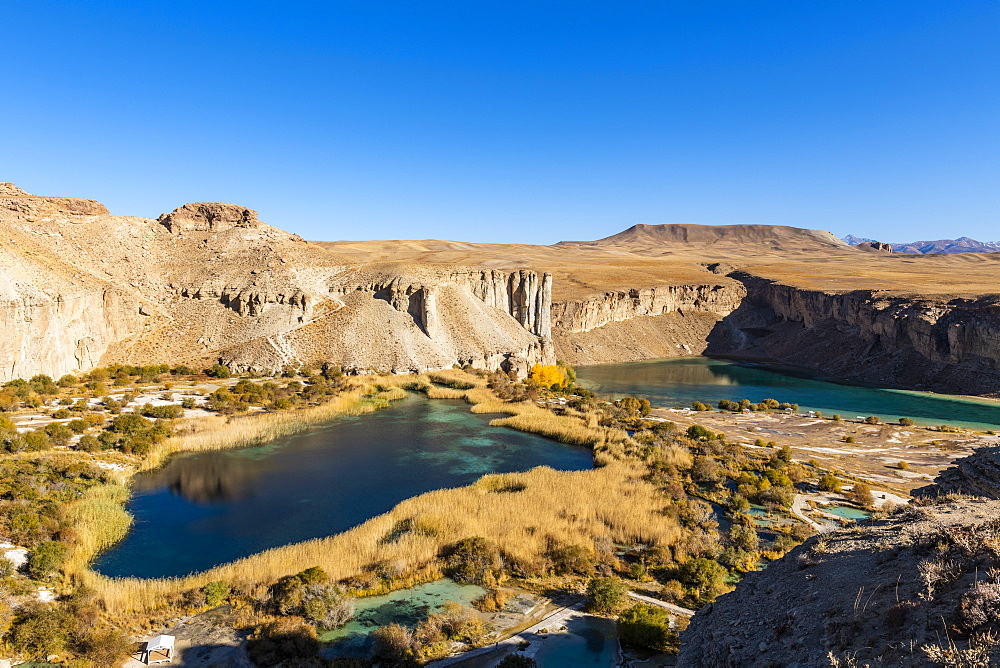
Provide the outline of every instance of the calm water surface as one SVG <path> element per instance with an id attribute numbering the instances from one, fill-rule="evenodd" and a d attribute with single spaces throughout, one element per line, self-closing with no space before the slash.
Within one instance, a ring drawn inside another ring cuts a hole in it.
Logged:
<path id="1" fill-rule="evenodd" d="M 828 415 L 838 413 L 847 418 L 876 415 L 888 421 L 908 416 L 921 424 L 945 424 L 982 429 L 996 429 L 1000 424 L 1000 402 L 960 398 L 947 395 L 841 384 L 827 381 L 796 372 L 780 371 L 722 360 L 695 357 L 657 361 L 582 367 L 576 369 L 580 384 L 600 394 L 618 397 L 630 395 L 646 398 L 656 407 L 690 407 L 694 400 L 716 404 L 720 399 L 739 400 L 745 398 L 757 403 L 767 398 L 790 403 L 798 403 L 803 410 L 818 410 Z"/>
<path id="2" fill-rule="evenodd" d="M 402 500 L 436 489 L 467 485 L 486 473 L 523 471 L 543 464 L 562 471 L 592 468 L 591 450 L 487 424 L 492 416 L 472 414 L 464 401 L 430 400 L 416 394 L 386 409 L 360 416 L 339 418 L 294 436 L 282 438 L 259 447 L 179 456 L 157 471 L 136 475 L 128 508 L 136 522 L 124 540 L 97 559 L 94 569 L 109 576 L 164 577 L 199 571 L 274 547 L 338 533 L 387 511 Z"/>

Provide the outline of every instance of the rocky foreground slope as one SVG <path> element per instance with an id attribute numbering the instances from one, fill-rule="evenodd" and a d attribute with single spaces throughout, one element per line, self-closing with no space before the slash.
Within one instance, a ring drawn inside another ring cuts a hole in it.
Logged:
<path id="1" fill-rule="evenodd" d="M 749 575 L 735 589 L 699 611 L 683 635 L 678 665 L 693 668 L 799 666 L 991 666 L 1000 659 L 1000 501 L 969 498 L 927 506 L 901 508 L 886 520 L 870 522 L 811 539 L 766 569 Z"/>
<path id="2" fill-rule="evenodd" d="M 534 362 L 602 363 L 709 353 L 797 365 L 849 379 L 971 394 L 1000 393 L 1000 255 L 900 256 L 854 250 L 826 232 L 774 226 L 639 225 L 602 240 L 541 246 L 429 241 L 309 242 L 261 222 L 253 209 L 230 204 L 190 203 L 157 218 L 113 216 L 95 200 L 32 196 L 10 184 L 0 184 L 0 351 L 0 381 L 40 373 L 55 375 L 115 362 L 204 364 L 220 361 L 238 369 L 265 371 L 314 361 L 340 365 L 349 371 L 410 372 L 465 364 L 524 373 Z"/>

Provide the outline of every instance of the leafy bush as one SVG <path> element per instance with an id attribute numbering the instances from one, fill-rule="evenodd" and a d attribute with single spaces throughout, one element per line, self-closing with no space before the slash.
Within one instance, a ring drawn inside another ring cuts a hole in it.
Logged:
<path id="1" fill-rule="evenodd" d="M 678 634 L 671 626 L 671 616 L 665 609 L 647 604 L 640 604 L 630 608 L 621 614 L 618 621 L 619 631 L 622 641 L 631 646 L 641 647 L 660 652 L 676 651 L 679 646 L 679 639 Z"/>
<path id="2" fill-rule="evenodd" d="M 594 561 L 592 553 L 584 547 L 576 545 L 567 545 L 550 550 L 548 555 L 552 562 L 555 573 L 559 575 L 575 574 L 580 575 L 590 575 L 594 569 Z"/>
<path id="3" fill-rule="evenodd" d="M 903 417 L 899 419 L 899 425 L 909 427 L 915 424 L 914 420 L 908 417 Z"/>
<path id="4" fill-rule="evenodd" d="M 587 592 L 590 597 L 587 609 L 600 614 L 613 614 L 622 609 L 628 600 L 628 590 L 622 579 L 611 577 L 596 577 L 589 582 Z"/>
<path id="5" fill-rule="evenodd" d="M 835 493 L 840 492 L 842 485 L 841 481 L 835 476 L 829 473 L 825 473 L 820 477 L 818 485 L 819 489 L 823 491 Z"/>
<path id="6" fill-rule="evenodd" d="M 144 416 L 161 419 L 173 419 L 183 417 L 183 410 L 181 406 L 174 404 L 157 406 L 147 403 L 138 411 Z"/>
<path id="7" fill-rule="evenodd" d="M 696 425 L 692 425 L 687 429 L 686 433 L 689 438 L 697 440 L 710 440 L 715 438 L 716 434 L 702 425 Z"/>
<path id="8" fill-rule="evenodd" d="M 223 379 L 231 377 L 230 369 L 226 366 L 221 364 L 216 364 L 204 371 L 206 376 Z"/>
<path id="9" fill-rule="evenodd" d="M 46 541 L 39 544 L 30 554 L 28 562 L 29 573 L 34 579 L 41 580 L 46 579 L 58 572 L 69 553 L 69 547 L 65 544 L 58 541 Z"/>
<path id="10" fill-rule="evenodd" d="M 8 641 L 15 651 L 39 661 L 45 661 L 49 655 L 62 653 L 69 643 L 73 629 L 73 618 L 67 610 L 52 604 L 29 603 L 19 610 L 19 617 L 8 635 Z"/>
<path id="11" fill-rule="evenodd" d="M 207 584 L 202 587 L 202 591 L 205 596 L 206 605 L 213 608 L 222 604 L 229 596 L 231 591 L 228 583 L 221 581 L 215 581 Z"/>
<path id="12" fill-rule="evenodd" d="M 726 590 L 725 582 L 728 572 L 726 568 L 716 562 L 706 558 L 700 557 L 690 560 L 683 564 L 680 570 L 680 581 L 687 591 L 692 602 L 700 606 L 710 602 Z"/>

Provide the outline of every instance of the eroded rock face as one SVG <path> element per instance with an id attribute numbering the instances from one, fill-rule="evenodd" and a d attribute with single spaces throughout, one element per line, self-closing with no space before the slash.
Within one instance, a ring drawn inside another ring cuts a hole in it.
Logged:
<path id="1" fill-rule="evenodd" d="M 1000 446 L 980 448 L 970 456 L 960 459 L 939 474 L 932 485 L 914 490 L 914 496 L 936 497 L 943 494 L 956 493 L 1000 499 Z"/>
<path id="2" fill-rule="evenodd" d="M 103 204 L 89 199 L 35 196 L 28 193 L 14 184 L 4 181 L 0 186 L 0 209 L 5 217 L 12 218 L 33 219 L 51 217 L 108 215 L 108 211 Z"/>
<path id="3" fill-rule="evenodd" d="M 682 310 L 712 312 L 724 317 L 737 308 L 747 293 L 741 285 L 683 285 L 633 289 L 628 291 L 609 292 L 588 300 L 554 303 L 552 310 L 552 319 L 556 327 L 567 332 L 586 332 L 613 322 L 620 322 L 638 317 L 657 316 Z"/>
<path id="4" fill-rule="evenodd" d="M 719 335 L 717 344 L 708 348 L 709 353 L 742 355 L 784 362 L 806 368 L 820 369 L 847 379 L 963 394 L 986 394 L 1000 392 L 1000 295 L 990 295 L 975 299 L 951 299 L 946 302 L 910 297 L 886 297 L 870 291 L 831 293 L 792 287 L 739 274 L 747 289 L 747 299 L 726 320 L 728 336 Z"/>
<path id="5" fill-rule="evenodd" d="M 983 575 L 1000 565 L 996 542 L 1000 536 L 1000 501 L 967 499 L 919 508 L 901 507 L 890 518 L 812 538 L 763 570 L 748 574 L 734 590 L 701 609 L 683 634 L 677 665 L 688 668 L 797 666 L 801 668 L 836 665 L 933 667 L 946 664 L 932 659 L 936 649 L 968 650 L 972 636 L 1000 632 L 1000 621 L 995 606 L 1000 584 L 993 575 Z M 984 651 L 982 662 L 961 665 L 998 665 L 1000 646 Z"/>
<path id="6" fill-rule="evenodd" d="M 201 232 L 217 232 L 234 228 L 253 228 L 263 226 L 262 222 L 258 220 L 256 211 L 248 208 L 232 204 L 209 202 L 187 204 L 159 217 L 158 221 L 172 233 L 177 234 L 196 231 Z"/>
<path id="7" fill-rule="evenodd" d="M 14 184 L 9 182 L 0 182 L 0 197 L 26 197 L 31 195 Z"/>

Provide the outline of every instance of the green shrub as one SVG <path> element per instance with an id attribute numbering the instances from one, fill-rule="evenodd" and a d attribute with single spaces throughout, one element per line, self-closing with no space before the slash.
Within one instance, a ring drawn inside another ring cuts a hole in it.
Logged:
<path id="1" fill-rule="evenodd" d="M 613 577 L 600 577 L 594 578 L 589 582 L 587 592 L 590 597 L 587 609 L 600 614 L 615 614 L 624 607 L 628 600 L 628 590 L 624 582 L 619 578 Z"/>
<path id="2" fill-rule="evenodd" d="M 111 428 L 115 433 L 130 434 L 135 434 L 150 428 L 153 424 L 148 420 L 135 413 L 129 413 L 116 418 L 112 423 Z"/>
<path id="3" fill-rule="evenodd" d="M 695 604 L 700 606 L 710 602 L 726 590 L 725 580 L 728 575 L 727 569 L 716 562 L 706 558 L 700 557 L 689 560 L 682 565 L 680 571 L 680 581 L 688 592 L 690 600 Z"/>
<path id="4" fill-rule="evenodd" d="M 821 491 L 831 492 L 835 493 L 840 492 L 842 485 L 841 481 L 835 476 L 829 473 L 825 473 L 820 477 L 818 486 Z"/>
<path id="5" fill-rule="evenodd" d="M 209 583 L 202 587 L 202 591 L 205 596 L 206 605 L 210 607 L 216 607 L 222 604 L 230 595 L 230 587 L 225 581 L 216 581 Z"/>
<path id="6" fill-rule="evenodd" d="M 56 541 L 46 541 L 39 544 L 30 554 L 28 564 L 29 573 L 34 579 L 41 580 L 46 579 L 58 572 L 69 553 L 69 548 L 66 544 Z"/>
<path id="7" fill-rule="evenodd" d="M 640 604 L 630 608 L 621 614 L 618 621 L 618 626 L 621 640 L 628 645 L 645 648 L 659 652 L 676 652 L 679 646 L 679 635 L 671 626 L 671 616 L 665 609 L 647 604 Z"/>
<path id="8" fill-rule="evenodd" d="M 216 364 L 204 371 L 205 375 L 216 378 L 224 379 L 225 378 L 229 378 L 231 375 L 230 369 L 226 366 L 221 364 Z"/>
<path id="9" fill-rule="evenodd" d="M 692 425 L 687 429 L 686 433 L 689 438 L 697 440 L 710 440 L 716 437 L 716 434 L 702 425 Z"/>
<path id="10" fill-rule="evenodd" d="M 574 545 L 567 545 L 550 550 L 548 555 L 552 562 L 555 573 L 559 575 L 575 574 L 587 576 L 593 573 L 594 567 L 594 561 L 592 553 L 582 546 Z"/>
<path id="11" fill-rule="evenodd" d="M 914 425 L 915 423 L 913 419 L 907 417 L 903 417 L 899 419 L 899 425 L 909 427 Z"/>
<path id="12" fill-rule="evenodd" d="M 481 537 L 474 537 L 461 540 L 453 548 L 447 559 L 447 574 L 458 582 L 476 584 L 489 587 L 498 583 L 503 579 L 504 571 L 502 556 L 499 549 L 493 542 Z"/>
<path id="13" fill-rule="evenodd" d="M 19 611 L 19 616 L 8 635 L 9 642 L 15 651 L 38 661 L 45 661 L 49 655 L 62 653 L 69 644 L 75 621 L 67 610 L 52 604 L 33 603 L 23 606 Z"/>

